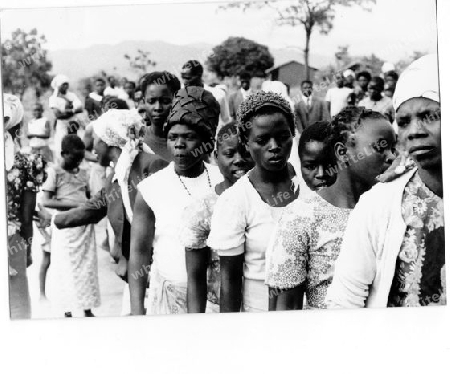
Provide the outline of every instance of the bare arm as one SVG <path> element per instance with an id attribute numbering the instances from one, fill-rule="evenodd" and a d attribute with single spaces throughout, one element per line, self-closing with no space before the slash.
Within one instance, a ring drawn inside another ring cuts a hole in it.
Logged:
<path id="1" fill-rule="evenodd" d="M 42 202 L 42 206 L 59 210 L 67 210 L 78 207 L 82 204 L 65 199 L 57 200 L 53 198 L 54 193 L 49 191 L 44 191 L 44 196 Z"/>
<path id="2" fill-rule="evenodd" d="M 236 256 L 221 256 L 220 259 L 221 279 L 220 294 L 220 313 L 238 312 L 241 310 L 242 296 L 242 284 L 243 270 L 244 254 Z"/>
<path id="3" fill-rule="evenodd" d="M 207 266 L 210 253 L 209 254 L 210 249 L 206 247 L 201 249 L 191 250 L 186 249 L 186 262 L 188 281 L 187 299 L 188 309 L 188 313 L 204 313 L 206 308 L 207 296 Z"/>
<path id="4" fill-rule="evenodd" d="M 130 258 L 128 272 L 128 281 L 130 289 L 131 315 L 145 315 L 144 302 L 145 293 L 152 254 L 151 248 L 154 237 L 155 229 L 155 217 L 153 212 L 143 198 L 140 192 L 138 192 L 135 202 L 133 214 L 133 220 L 131 228 Z"/>
<path id="5" fill-rule="evenodd" d="M 303 299 L 305 291 L 304 283 L 294 288 L 286 290 L 282 290 L 273 288 L 269 288 L 269 311 L 286 310 L 298 310 L 303 308 Z"/>

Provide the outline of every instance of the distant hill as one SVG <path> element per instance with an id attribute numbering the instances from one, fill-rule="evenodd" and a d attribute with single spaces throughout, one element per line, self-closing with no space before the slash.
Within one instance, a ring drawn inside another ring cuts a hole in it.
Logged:
<path id="1" fill-rule="evenodd" d="M 138 49 L 151 52 L 150 56 L 157 64 L 154 69 L 163 70 L 168 70 L 177 74 L 183 63 L 190 59 L 204 61 L 215 46 L 203 43 L 199 43 L 184 45 L 178 45 L 156 40 L 154 41 L 126 41 L 113 45 L 102 44 L 80 49 L 72 49 L 49 51 L 49 56 L 53 63 L 53 74 L 62 73 L 67 75 L 74 84 L 80 79 L 97 74 L 100 70 L 125 76 L 131 79 L 137 79 L 136 75 L 130 70 L 128 61 L 124 57 L 125 53 L 134 56 Z M 303 62 L 302 52 L 294 47 L 284 49 L 270 49 L 275 58 L 275 66 L 291 60 L 296 60 Z M 334 61 L 333 56 L 323 56 L 311 55 L 311 65 L 319 69 Z"/>

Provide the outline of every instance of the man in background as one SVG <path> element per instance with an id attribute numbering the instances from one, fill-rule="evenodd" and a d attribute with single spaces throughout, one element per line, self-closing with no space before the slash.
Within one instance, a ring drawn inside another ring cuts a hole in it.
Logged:
<path id="1" fill-rule="evenodd" d="M 313 86 L 312 82 L 308 80 L 304 80 L 301 84 L 301 97 L 294 107 L 297 129 L 300 134 L 309 126 L 316 122 L 323 121 L 329 121 L 331 118 L 325 102 L 313 95 Z"/>
<path id="2" fill-rule="evenodd" d="M 240 87 L 238 90 L 230 95 L 229 106 L 230 115 L 235 122 L 237 118 L 237 111 L 241 103 L 251 94 L 250 85 L 251 77 L 252 79 L 250 72 L 244 71 L 239 74 L 239 78 L 238 83 Z"/>
<path id="3" fill-rule="evenodd" d="M 327 108 L 331 116 L 332 117 L 338 113 L 348 105 L 348 98 L 351 93 L 353 93 L 353 89 L 344 86 L 344 78 L 342 72 L 338 72 L 335 76 L 336 87 L 328 89 L 325 99 L 327 103 Z"/>

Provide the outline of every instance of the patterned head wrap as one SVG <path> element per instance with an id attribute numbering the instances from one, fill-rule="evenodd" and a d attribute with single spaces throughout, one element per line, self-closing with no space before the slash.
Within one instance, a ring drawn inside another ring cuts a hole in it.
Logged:
<path id="1" fill-rule="evenodd" d="M 280 95 L 276 93 L 270 92 L 260 91 L 251 95 L 239 105 L 237 113 L 237 117 L 241 134 L 244 136 L 244 141 L 247 136 L 251 126 L 247 125 L 253 117 L 257 115 L 259 111 L 263 108 L 271 107 L 277 109 L 284 114 L 288 120 L 289 126 L 293 135 L 295 134 L 295 117 L 290 105 L 289 102 Z"/>
<path id="2" fill-rule="evenodd" d="M 19 124 L 22 120 L 24 114 L 24 110 L 23 106 L 18 97 L 10 94 L 5 93 L 3 96 L 3 116 L 9 118 L 8 122 L 4 122 L 4 130 L 7 131 L 12 128 Z"/>
<path id="3" fill-rule="evenodd" d="M 166 135 L 171 127 L 177 124 L 182 124 L 191 127 L 199 132 L 203 136 L 205 141 L 214 141 L 216 130 L 218 125 L 220 112 L 220 105 L 211 93 L 200 87 L 189 86 L 189 87 L 179 90 L 175 96 L 167 122 L 163 129 Z"/>
<path id="4" fill-rule="evenodd" d="M 415 61 L 401 74 L 396 86 L 396 88 L 393 99 L 393 104 L 396 111 L 405 102 L 412 98 L 424 97 L 440 103 L 438 69 L 438 61 L 437 54 L 431 54 L 422 57 Z"/>

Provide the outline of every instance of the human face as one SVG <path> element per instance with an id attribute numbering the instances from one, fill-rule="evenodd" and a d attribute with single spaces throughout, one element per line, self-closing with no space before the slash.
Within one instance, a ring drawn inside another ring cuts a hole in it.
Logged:
<path id="1" fill-rule="evenodd" d="M 354 87 L 354 83 L 355 79 L 353 75 L 348 75 L 345 79 L 345 86 L 349 88 L 353 88 Z"/>
<path id="2" fill-rule="evenodd" d="M 41 106 L 39 105 L 35 105 L 33 108 L 33 114 L 34 118 L 38 119 L 42 117 L 42 115 L 43 111 Z"/>
<path id="3" fill-rule="evenodd" d="M 185 125 L 178 124 L 171 127 L 167 136 L 167 147 L 171 154 L 175 164 L 175 168 L 178 173 L 183 172 L 187 172 L 199 163 L 203 161 L 204 157 L 203 152 L 198 152 L 202 146 L 202 140 L 198 132 Z"/>
<path id="4" fill-rule="evenodd" d="M 328 172 L 331 170 L 331 166 L 327 156 L 324 150 L 324 142 L 314 141 L 306 142 L 304 149 L 300 152 L 301 168 L 302 176 L 309 188 L 314 191 L 331 185 L 335 182 L 336 176 Z"/>
<path id="5" fill-rule="evenodd" d="M 368 189 L 372 187 L 376 182 L 376 177 L 386 171 L 396 157 L 396 137 L 391 125 L 386 119 L 364 119 L 362 125 L 356 129 L 354 136 L 351 135 L 347 145 L 348 166 L 353 177 Z"/>
<path id="6" fill-rule="evenodd" d="M 246 91 L 250 88 L 250 80 L 245 79 L 241 79 L 240 82 L 240 87 Z"/>
<path id="7" fill-rule="evenodd" d="M 387 88 L 390 89 L 395 90 L 396 85 L 397 81 L 393 78 L 394 77 L 388 76 L 385 81 L 386 85 Z"/>
<path id="8" fill-rule="evenodd" d="M 63 151 L 61 152 L 62 160 L 62 166 L 64 170 L 68 170 L 68 171 L 76 169 L 81 163 L 84 158 L 85 154 L 85 150 L 79 150 L 81 151 L 77 151 L 67 152 Z"/>
<path id="9" fill-rule="evenodd" d="M 215 153 L 219 170 L 226 180 L 233 184 L 241 177 L 247 173 L 254 165 L 254 163 L 249 153 L 239 144 L 239 138 L 236 134 L 232 134 L 225 136 L 229 134 L 223 134 L 221 143 L 217 145 L 217 150 Z"/>
<path id="10" fill-rule="evenodd" d="M 286 116 L 278 112 L 273 114 L 260 115 L 253 118 L 248 140 L 246 147 L 255 163 L 258 168 L 273 172 L 281 171 L 286 167 L 288 159 L 290 155 L 293 139 Z"/>
<path id="11" fill-rule="evenodd" d="M 103 96 L 104 91 L 106 87 L 106 83 L 103 81 L 96 81 L 95 84 L 95 88 L 94 86 L 95 91 L 98 95 Z"/>
<path id="12" fill-rule="evenodd" d="M 116 81 L 114 77 L 110 77 L 109 80 L 110 87 L 114 88 L 116 84 Z"/>
<path id="13" fill-rule="evenodd" d="M 123 77 L 125 78 L 121 78 L 120 82 L 122 87 L 126 88 L 125 87 L 128 81 L 127 78 Z"/>
<path id="14" fill-rule="evenodd" d="M 67 93 L 69 86 L 68 82 L 64 83 L 60 86 L 59 91 L 63 95 Z"/>
<path id="15" fill-rule="evenodd" d="M 358 80 L 358 83 L 361 88 L 365 91 L 367 91 L 368 87 L 369 81 L 366 76 L 360 76 Z"/>
<path id="16" fill-rule="evenodd" d="M 193 74 L 193 73 L 191 69 L 185 68 L 186 69 L 182 69 L 181 74 L 182 82 L 183 80 L 184 87 L 193 86 L 197 86 L 201 85 L 201 77 Z"/>
<path id="17" fill-rule="evenodd" d="M 396 115 L 396 120 L 399 130 L 399 140 L 406 149 L 411 157 L 415 160 L 418 166 L 426 170 L 440 168 L 442 163 L 441 148 L 441 130 L 440 105 L 438 102 L 424 98 L 413 98 L 402 104 L 398 109 Z"/>
<path id="18" fill-rule="evenodd" d="M 341 73 L 337 73 L 335 76 L 335 79 L 337 87 L 342 88 L 344 84 L 344 79 L 342 74 Z"/>
<path id="19" fill-rule="evenodd" d="M 109 156 L 109 148 L 107 144 L 103 141 L 94 133 L 93 132 L 94 144 L 94 150 L 97 155 L 98 159 L 98 163 L 102 166 L 106 167 L 110 165 L 111 161 L 110 157 Z"/>
<path id="20" fill-rule="evenodd" d="M 305 97 L 309 97 L 311 95 L 312 91 L 312 85 L 309 83 L 304 83 L 302 86 L 302 92 Z"/>
<path id="21" fill-rule="evenodd" d="M 169 88 L 165 85 L 160 85 L 152 84 L 147 87 L 144 98 L 147 117 L 153 125 L 161 128 L 167 120 L 170 111 L 173 98 L 173 95 Z"/>
<path id="22" fill-rule="evenodd" d="M 126 84 L 125 82 L 124 90 L 130 98 L 133 98 L 134 96 L 135 88 L 134 88 L 132 83 L 131 82 L 127 82 Z"/>
<path id="23" fill-rule="evenodd" d="M 379 85 L 374 81 L 371 81 L 368 86 L 368 92 L 370 99 L 374 101 L 378 101 L 380 100 L 382 96 L 381 94 L 383 91 L 384 87 L 383 87 Z"/>

